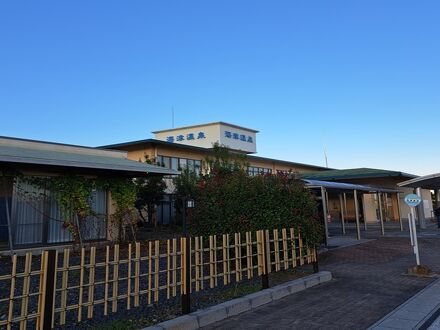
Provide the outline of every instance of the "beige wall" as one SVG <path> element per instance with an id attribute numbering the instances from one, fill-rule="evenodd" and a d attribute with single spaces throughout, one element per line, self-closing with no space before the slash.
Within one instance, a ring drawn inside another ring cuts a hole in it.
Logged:
<path id="1" fill-rule="evenodd" d="M 158 132 L 155 132 L 155 138 L 166 142 L 168 137 L 172 137 L 175 143 L 199 147 L 206 148 L 212 148 L 213 144 L 218 143 L 234 150 L 241 150 L 245 152 L 252 153 L 256 153 L 256 131 L 247 129 L 233 125 L 229 125 L 225 123 L 212 123 L 205 125 L 198 125 L 190 127 L 177 128 Z M 226 136 L 226 131 L 229 134 L 245 135 L 245 141 Z M 199 139 L 198 134 L 199 132 L 204 133 L 205 138 Z M 177 136 L 183 135 L 183 141 L 177 141 Z M 193 134 L 193 139 L 187 140 L 188 134 Z M 252 141 L 248 141 L 249 137 Z"/>
<path id="2" fill-rule="evenodd" d="M 220 129 L 219 125 L 209 125 L 205 126 L 191 127 L 179 129 L 155 133 L 155 138 L 163 141 L 167 141 L 167 137 L 171 136 L 175 139 L 174 143 L 184 144 L 206 148 L 211 148 L 214 142 L 220 143 Z M 176 141 L 176 136 L 181 134 L 185 136 L 190 133 L 194 133 L 196 139 L 192 140 Z M 202 132 L 206 135 L 205 139 L 197 139 L 197 133 Z"/>
<path id="3" fill-rule="evenodd" d="M 174 148 L 171 146 L 165 146 L 159 145 L 155 147 L 150 146 L 146 147 L 142 146 L 136 147 L 131 147 L 127 149 L 128 153 L 128 158 L 135 161 L 144 160 L 146 155 L 151 159 L 155 158 L 159 155 L 171 157 L 185 158 L 199 160 L 205 160 L 209 153 L 208 149 L 206 152 L 200 151 L 189 150 L 178 148 Z M 302 166 L 298 164 L 286 164 L 283 162 L 278 162 L 275 160 L 253 159 L 251 156 L 246 159 L 250 166 L 257 167 L 270 168 L 274 174 L 277 170 L 298 172 L 301 173 L 312 172 L 320 170 L 314 167 L 306 165 Z"/>

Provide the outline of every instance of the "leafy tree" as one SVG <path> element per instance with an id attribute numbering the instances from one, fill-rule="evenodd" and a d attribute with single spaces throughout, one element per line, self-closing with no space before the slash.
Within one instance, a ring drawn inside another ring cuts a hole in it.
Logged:
<path id="1" fill-rule="evenodd" d="M 136 179 L 136 199 L 135 206 L 141 218 L 146 222 L 151 224 L 156 207 L 161 202 L 166 186 L 162 176 L 158 175 L 149 175 L 148 177 Z M 143 211 L 147 211 L 147 218 L 144 217 Z M 154 221 L 154 226 L 157 226 L 157 221 Z"/>
<path id="2" fill-rule="evenodd" d="M 224 147 L 215 146 L 213 158 L 205 160 L 209 167 L 205 174 L 195 179 L 181 178 L 174 180 L 179 195 L 190 196 L 195 199 L 195 207 L 191 216 L 191 231 L 198 235 L 204 235 L 251 231 L 263 229 L 279 229 L 292 227 L 301 230 L 302 235 L 308 243 L 312 244 L 320 242 L 322 230 L 317 211 L 317 205 L 310 191 L 306 189 L 303 183 L 290 173 L 267 174 L 254 176 L 248 176 L 246 169 L 246 160 L 243 156 L 229 153 Z"/>
<path id="3" fill-rule="evenodd" d="M 150 174 L 146 177 L 142 178 L 138 178 L 135 180 L 136 186 L 136 197 L 135 206 L 138 211 L 139 215 L 144 222 L 157 226 L 157 221 L 153 222 L 153 218 L 156 208 L 162 200 L 166 187 L 166 183 L 161 175 Z M 160 166 L 160 164 L 156 164 L 155 158 L 151 159 L 146 154 L 145 158 L 145 162 L 149 164 L 155 164 Z M 147 214 L 147 218 L 144 217 L 144 210 Z"/>
<path id="4" fill-rule="evenodd" d="M 174 177 L 173 182 L 176 189 L 175 193 L 175 203 L 174 203 L 177 215 L 178 215 L 178 222 L 182 223 L 183 207 L 183 200 L 187 198 L 194 198 L 197 192 L 197 185 L 199 181 L 199 177 L 196 172 L 186 168 L 182 170 L 180 175 Z M 189 220 L 192 218 L 190 216 Z"/>

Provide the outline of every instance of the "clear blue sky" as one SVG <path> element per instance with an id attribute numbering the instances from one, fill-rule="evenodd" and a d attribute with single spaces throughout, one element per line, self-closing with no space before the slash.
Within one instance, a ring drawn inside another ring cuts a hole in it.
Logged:
<path id="1" fill-rule="evenodd" d="M 0 135 L 37 139 L 95 146 L 152 137 L 150 131 L 171 127 L 171 107 L 175 109 L 175 126 L 222 120 L 260 130 L 257 147 L 259 155 L 320 165 L 324 165 L 323 148 L 327 148 L 330 166 L 338 168 L 367 167 L 394 169 L 420 174 L 440 171 L 440 17 L 440 2 L 395 0 L 341 1 L 205 1 L 108 1 L 11 1 L 0 1 Z"/>

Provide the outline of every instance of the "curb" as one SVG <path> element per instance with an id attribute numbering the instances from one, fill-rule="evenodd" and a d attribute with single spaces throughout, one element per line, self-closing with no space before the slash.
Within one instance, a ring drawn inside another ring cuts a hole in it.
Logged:
<path id="1" fill-rule="evenodd" d="M 410 298 L 402 304 L 368 328 L 368 330 L 380 330 L 403 329 L 427 329 L 434 320 L 440 308 L 440 279 L 433 282 Z"/>
<path id="2" fill-rule="evenodd" d="M 197 329 L 256 308 L 287 296 L 329 281 L 333 278 L 331 272 L 325 271 L 321 272 L 298 279 L 267 289 L 235 299 L 201 310 L 166 321 L 153 326 L 147 327 L 141 330 L 192 330 Z"/>

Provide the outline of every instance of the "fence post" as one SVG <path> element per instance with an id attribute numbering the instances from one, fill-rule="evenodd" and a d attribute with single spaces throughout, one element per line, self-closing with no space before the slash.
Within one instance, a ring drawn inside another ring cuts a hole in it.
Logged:
<path id="1" fill-rule="evenodd" d="M 319 271 L 318 257 L 317 246 L 315 246 L 314 249 L 314 254 L 313 271 L 314 273 L 318 273 Z"/>
<path id="2" fill-rule="evenodd" d="M 268 289 L 269 287 L 269 282 L 268 267 L 271 267 L 268 264 L 266 246 L 266 240 L 270 239 L 266 235 L 266 231 L 262 229 L 261 233 L 262 241 L 262 248 L 263 270 L 263 274 L 261 275 L 262 283 L 262 289 Z"/>
<path id="3" fill-rule="evenodd" d="M 184 262 L 185 264 L 183 269 L 185 274 L 184 278 L 185 282 L 184 286 L 185 290 L 181 298 L 182 310 L 182 314 L 187 314 L 191 313 L 191 298 L 190 294 L 191 290 L 191 262 L 190 264 L 191 256 L 191 239 L 189 235 L 186 235 L 185 240 L 184 238 L 185 243 L 184 254 Z"/>
<path id="4" fill-rule="evenodd" d="M 47 260 L 44 269 L 44 282 L 42 287 L 43 289 L 42 295 L 43 295 L 41 314 L 41 319 L 40 330 L 49 330 L 52 328 L 54 303 L 55 291 L 56 257 L 56 250 L 49 250 L 42 253 L 46 255 Z M 43 260 L 43 254 L 42 257 Z"/>

